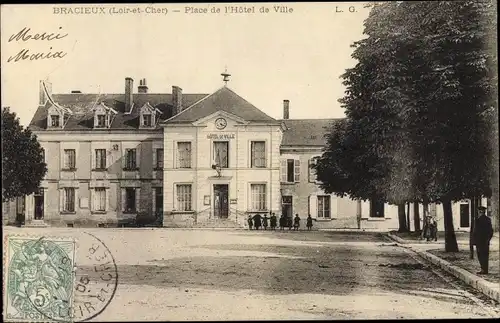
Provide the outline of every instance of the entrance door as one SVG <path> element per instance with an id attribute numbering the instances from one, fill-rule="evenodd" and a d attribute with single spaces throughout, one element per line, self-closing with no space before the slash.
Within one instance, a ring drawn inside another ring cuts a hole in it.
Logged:
<path id="1" fill-rule="evenodd" d="M 44 193 L 43 189 L 40 189 L 39 191 L 34 194 L 34 219 L 37 220 L 42 220 L 44 217 Z"/>
<path id="2" fill-rule="evenodd" d="M 293 218 L 293 202 L 292 204 L 293 199 L 292 196 L 282 196 L 282 209 L 283 215 L 287 218 Z"/>
<path id="3" fill-rule="evenodd" d="M 228 216 L 228 206 L 229 208 L 228 199 L 228 185 L 226 184 L 215 184 L 214 187 L 214 216 L 216 217 L 223 218 L 227 218 Z"/>
<path id="4" fill-rule="evenodd" d="M 464 227 L 469 227 L 470 223 L 469 224 L 470 214 L 469 204 L 468 203 L 466 204 L 460 204 L 460 227 L 466 228 Z"/>

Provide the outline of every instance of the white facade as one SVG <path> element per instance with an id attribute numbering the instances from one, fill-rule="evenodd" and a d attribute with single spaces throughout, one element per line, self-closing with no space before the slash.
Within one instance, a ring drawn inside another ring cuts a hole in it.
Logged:
<path id="1" fill-rule="evenodd" d="M 173 218 L 177 221 L 181 218 L 198 220 L 216 216 L 229 218 L 237 221 L 246 218 L 248 212 L 279 212 L 281 207 L 280 184 L 280 145 L 282 137 L 282 127 L 278 124 L 266 124 L 250 123 L 240 117 L 220 111 L 190 124 L 166 124 L 164 128 L 164 202 L 165 222 Z M 252 166 L 252 142 L 258 142 L 264 147 L 265 165 Z M 227 144 L 227 163 L 223 150 L 219 150 L 218 159 L 215 146 L 217 142 Z M 213 165 L 223 165 L 220 169 L 214 169 Z"/>

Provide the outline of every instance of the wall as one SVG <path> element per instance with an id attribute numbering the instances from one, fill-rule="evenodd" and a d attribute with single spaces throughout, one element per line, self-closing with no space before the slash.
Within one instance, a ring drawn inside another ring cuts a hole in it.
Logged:
<path id="1" fill-rule="evenodd" d="M 124 214 L 122 207 L 122 188 L 129 187 L 139 188 L 138 211 L 151 213 L 153 209 L 152 199 L 153 187 L 162 186 L 162 172 L 154 170 L 157 161 L 152 159 L 153 149 L 162 148 L 162 133 L 157 131 L 123 132 L 112 132 L 105 130 L 86 133 L 76 132 L 42 132 L 36 133 L 41 146 L 45 149 L 46 162 L 48 167 L 47 173 L 40 186 L 44 189 L 44 219 L 46 223 L 56 226 L 74 222 L 91 223 L 100 223 L 104 222 L 113 223 L 125 218 L 135 217 L 136 214 Z M 74 187 L 76 203 L 75 212 L 68 214 L 61 213 L 63 187 Z M 97 187 L 104 187 L 106 191 L 106 212 L 93 212 L 92 207 L 93 190 Z M 129 171 L 124 170 L 124 156 L 126 148 L 136 148 L 139 170 Z M 64 161 L 64 149 L 76 149 L 76 169 L 72 171 L 62 170 Z M 95 149 L 106 149 L 106 154 L 107 171 L 95 170 Z M 27 220 L 33 219 L 34 213 L 34 199 L 32 195 L 27 197 Z"/>
<path id="2" fill-rule="evenodd" d="M 279 184 L 279 148 L 282 134 L 279 125 L 247 125 L 226 115 L 227 125 L 224 130 L 215 129 L 214 122 L 221 114 L 216 114 L 194 125 L 174 126 L 167 125 L 164 131 L 164 156 L 165 160 L 164 177 L 164 211 L 170 215 L 171 212 L 177 213 L 175 202 L 175 185 L 183 183 L 192 184 L 192 191 L 193 209 L 198 213 L 196 217 L 210 217 L 213 212 L 213 184 L 229 184 L 229 200 L 236 199 L 236 204 L 229 204 L 230 210 L 230 217 L 243 217 L 245 212 L 250 211 L 249 196 L 250 183 L 266 183 L 267 193 L 267 209 L 276 212 L 280 209 Z M 229 139 L 229 168 L 222 169 L 220 178 L 216 177 L 217 173 L 212 167 L 215 163 L 215 157 L 213 151 L 213 142 L 219 140 L 209 137 L 212 135 L 225 135 L 234 136 Z M 250 159 L 251 141 L 266 141 L 266 168 L 251 168 Z M 181 141 L 191 141 L 191 168 L 187 169 L 177 168 L 177 144 Z M 205 205 L 204 196 L 209 196 L 210 205 Z"/>

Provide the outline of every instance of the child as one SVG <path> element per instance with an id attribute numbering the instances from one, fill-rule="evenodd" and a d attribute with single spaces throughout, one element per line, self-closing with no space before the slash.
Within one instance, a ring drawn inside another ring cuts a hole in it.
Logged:
<path id="1" fill-rule="evenodd" d="M 307 230 L 310 231 L 313 225 L 312 220 L 312 218 L 310 214 L 309 214 L 307 218 Z"/>
<path id="2" fill-rule="evenodd" d="M 280 217 L 279 222 L 280 230 L 283 231 L 285 227 L 286 223 L 285 220 L 286 220 L 284 215 L 282 214 Z"/>
<path id="3" fill-rule="evenodd" d="M 275 214 L 273 212 L 270 218 L 270 226 L 272 230 L 275 230 L 276 229 L 277 219 Z"/>
<path id="4" fill-rule="evenodd" d="M 253 222 L 251 215 L 249 215 L 248 218 L 248 224 L 249 230 L 252 230 Z"/>
<path id="5" fill-rule="evenodd" d="M 298 231 L 298 230 L 300 226 L 300 219 L 298 215 L 297 213 L 294 219 L 294 230 L 297 231 Z"/>

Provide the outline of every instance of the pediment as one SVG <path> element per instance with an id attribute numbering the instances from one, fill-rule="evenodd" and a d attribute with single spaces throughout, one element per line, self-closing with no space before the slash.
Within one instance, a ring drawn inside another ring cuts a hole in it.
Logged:
<path id="1" fill-rule="evenodd" d="M 97 114 L 105 114 L 109 112 L 116 114 L 118 113 L 117 111 L 112 108 L 109 107 L 102 102 L 100 102 L 100 103 L 93 107 L 93 111 Z"/>
<path id="2" fill-rule="evenodd" d="M 236 115 L 221 110 L 198 120 L 192 123 L 196 126 L 203 125 L 204 125 L 213 121 L 220 118 L 224 118 L 225 120 L 230 121 L 234 124 L 248 124 L 249 122 Z"/>
<path id="3" fill-rule="evenodd" d="M 148 102 L 147 102 L 140 108 L 140 112 L 143 113 L 162 114 L 162 113 L 159 109 L 155 108 Z"/>

